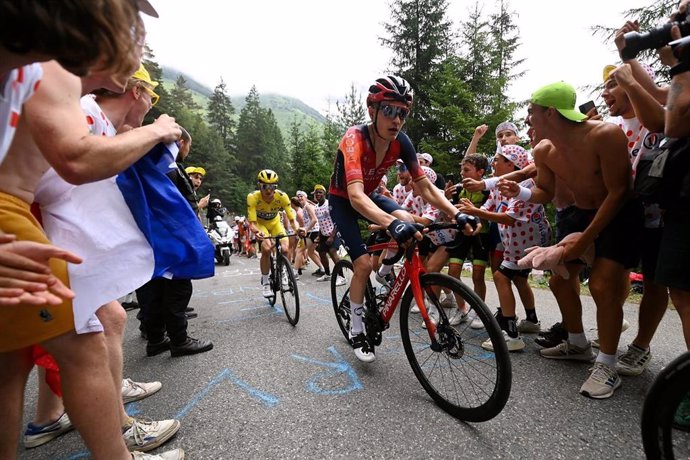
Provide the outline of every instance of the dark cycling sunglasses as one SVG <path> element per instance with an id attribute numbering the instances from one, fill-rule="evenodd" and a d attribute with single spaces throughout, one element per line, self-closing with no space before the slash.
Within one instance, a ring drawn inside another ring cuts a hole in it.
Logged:
<path id="1" fill-rule="evenodd" d="M 381 105 L 381 112 L 386 118 L 390 119 L 394 119 L 399 116 L 401 121 L 405 120 L 408 115 L 410 111 L 409 109 L 403 107 L 388 105 Z"/>
<path id="2" fill-rule="evenodd" d="M 262 190 L 276 190 L 277 188 L 277 184 L 260 184 L 261 191 Z"/>

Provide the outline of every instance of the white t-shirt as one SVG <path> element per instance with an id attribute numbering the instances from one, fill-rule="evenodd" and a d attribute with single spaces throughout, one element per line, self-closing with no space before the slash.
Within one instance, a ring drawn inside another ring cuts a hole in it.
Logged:
<path id="1" fill-rule="evenodd" d="M 335 226 L 332 219 L 330 215 L 328 200 L 325 200 L 322 205 L 316 204 L 315 207 L 315 212 L 320 230 L 320 234 L 324 235 L 329 236 L 333 233 Z"/>
<path id="2" fill-rule="evenodd" d="M 1 164 L 10 146 L 18 124 L 23 105 L 34 93 L 37 89 L 43 74 L 41 64 L 35 63 L 12 70 L 8 75 L 4 83 L 4 87 L 0 88 L 0 164 Z"/>

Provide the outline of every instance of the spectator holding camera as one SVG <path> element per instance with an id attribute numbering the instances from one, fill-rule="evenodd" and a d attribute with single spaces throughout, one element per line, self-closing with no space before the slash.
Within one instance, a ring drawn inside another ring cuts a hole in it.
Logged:
<path id="1" fill-rule="evenodd" d="M 628 150 L 634 177 L 641 160 L 650 161 L 658 154 L 660 145 L 664 137 L 664 108 L 659 99 L 665 100 L 666 90 L 658 87 L 654 82 L 654 73 L 652 69 L 634 59 L 630 59 L 620 66 L 606 66 L 604 70 L 604 88 L 602 96 L 612 116 L 608 121 L 619 126 L 628 137 Z M 642 255 L 642 270 L 644 278 L 644 292 L 639 311 L 638 332 L 635 338 L 624 353 L 618 357 L 616 369 L 622 375 L 639 375 L 648 365 L 651 359 L 650 342 L 666 310 L 668 299 L 667 288 L 656 281 L 656 268 L 662 232 L 662 212 L 657 202 L 647 200 L 645 204 Z M 625 48 L 625 33 L 639 29 L 637 22 L 628 21 L 616 34 L 615 44 L 621 53 Z"/>

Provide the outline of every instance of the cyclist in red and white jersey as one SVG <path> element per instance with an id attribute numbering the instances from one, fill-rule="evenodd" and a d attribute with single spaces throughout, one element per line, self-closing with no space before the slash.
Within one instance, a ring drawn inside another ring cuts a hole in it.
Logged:
<path id="1" fill-rule="evenodd" d="M 349 128 L 339 145 L 329 189 L 329 200 L 331 215 L 337 226 L 354 266 L 350 295 L 352 316 L 350 338 L 357 358 L 365 362 L 375 361 L 375 356 L 364 335 L 362 318 L 365 287 L 372 269 L 372 262 L 366 251 L 366 246 L 360 234 L 357 219 L 363 219 L 387 227 L 391 235 L 400 245 L 412 238 L 421 239 L 422 235 L 416 229 L 411 215 L 405 211 L 393 200 L 374 192 L 386 172 L 399 158 L 405 164 L 424 199 L 448 215 L 453 216 L 471 234 L 472 228 L 466 223 L 473 218 L 460 213 L 428 179 L 418 163 L 415 149 L 407 135 L 401 132 L 413 102 L 412 91 L 407 81 L 397 76 L 386 76 L 377 79 L 370 87 L 367 102 L 370 123 Z"/>

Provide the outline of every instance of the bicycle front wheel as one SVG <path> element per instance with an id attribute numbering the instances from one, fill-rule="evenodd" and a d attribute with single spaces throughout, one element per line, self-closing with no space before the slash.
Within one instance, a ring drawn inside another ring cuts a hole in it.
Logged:
<path id="1" fill-rule="evenodd" d="M 300 303 L 297 283 L 294 274 L 293 270 L 289 261 L 285 255 L 281 255 L 278 260 L 279 268 L 279 288 L 282 302 L 282 306 L 288 320 L 291 325 L 295 326 L 299 320 L 300 308 Z"/>
<path id="2" fill-rule="evenodd" d="M 683 407 L 688 411 L 687 415 L 690 419 L 690 403 L 683 401 L 690 391 L 690 352 L 686 352 L 666 366 L 657 376 L 647 394 L 644 402 L 641 419 L 641 428 L 644 451 L 648 459 L 663 459 L 690 458 L 690 432 L 674 427 L 674 417 L 679 406 L 683 403 Z"/>
<path id="3" fill-rule="evenodd" d="M 509 398 L 512 379 L 511 363 L 502 333 L 496 321 L 483 301 L 461 281 L 445 274 L 428 273 L 421 276 L 420 282 L 425 294 L 425 307 L 436 327 L 435 341 L 431 340 L 429 333 L 424 327 L 422 317 L 411 308 L 413 297 L 411 285 L 407 290 L 401 302 L 400 321 L 401 336 L 407 357 L 416 376 L 426 391 L 441 408 L 452 416 L 465 421 L 478 422 L 490 420 L 501 412 Z M 446 289 L 465 300 L 470 312 L 467 316 L 461 317 L 455 306 L 448 313 L 442 308 L 437 294 Z M 485 329 L 476 330 L 469 327 L 471 312 L 484 323 Z M 492 342 L 495 352 L 487 352 L 480 346 L 488 337 Z"/>

